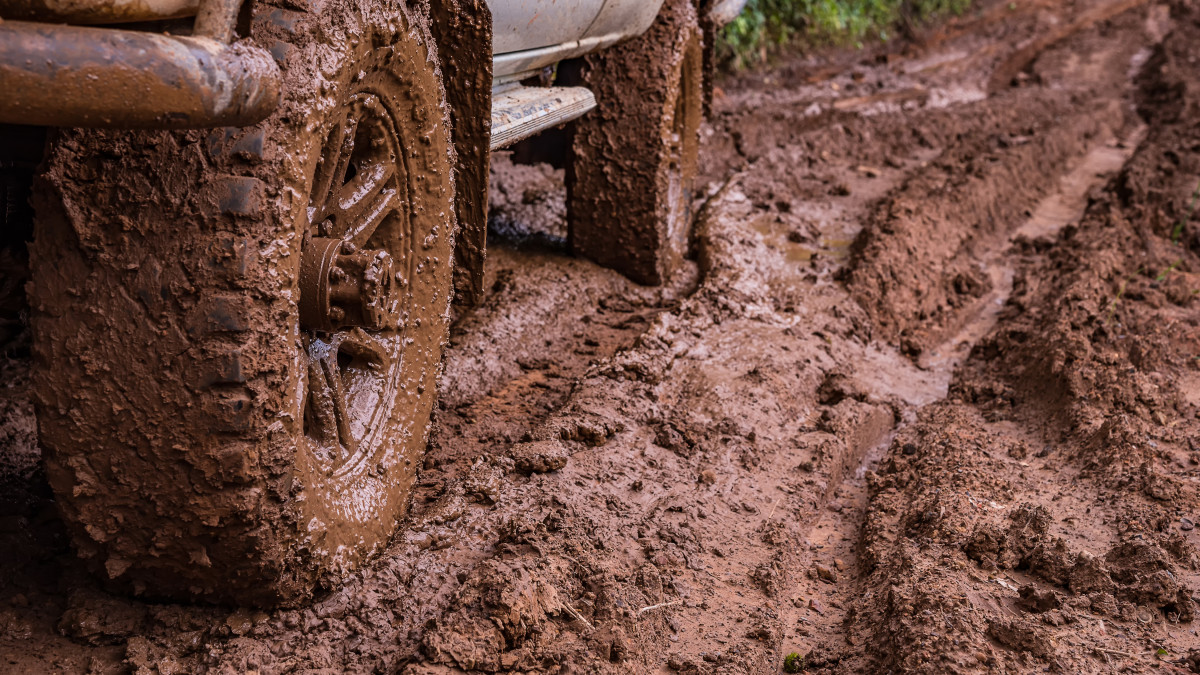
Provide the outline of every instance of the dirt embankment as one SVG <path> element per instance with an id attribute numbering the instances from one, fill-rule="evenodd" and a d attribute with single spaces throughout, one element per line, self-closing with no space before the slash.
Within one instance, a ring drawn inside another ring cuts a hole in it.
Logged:
<path id="1" fill-rule="evenodd" d="M 704 168 L 711 180 L 696 233 L 697 262 L 664 290 L 649 290 L 561 253 L 562 193 L 553 170 L 501 165 L 493 200 L 496 229 L 517 236 L 492 251 L 484 306 L 459 320 L 449 348 L 435 433 L 417 487 L 411 521 L 382 557 L 310 608 L 272 612 L 145 603 L 103 593 L 71 555 L 37 472 L 28 410 L 20 387 L 5 389 L 3 512 L 1 521 L 0 654 L 13 670 L 180 672 L 628 672 L 775 673 L 793 651 L 812 672 L 1184 672 L 1200 669 L 1194 625 L 1200 580 L 1195 551 L 1200 425 L 1200 216 L 1191 211 L 1200 171 L 1200 14 L 1192 3 L 1133 3 L 1113 13 L 1100 1 L 1064 3 L 993 3 L 898 53 L 826 53 L 724 84 L 705 142 Z M 1017 57 L 1026 63 L 997 88 L 988 83 Z"/>

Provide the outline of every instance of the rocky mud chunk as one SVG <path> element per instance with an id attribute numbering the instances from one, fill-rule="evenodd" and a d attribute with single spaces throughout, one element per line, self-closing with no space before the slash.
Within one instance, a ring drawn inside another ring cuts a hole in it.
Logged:
<path id="1" fill-rule="evenodd" d="M 455 595 L 453 609 L 428 632 L 423 644 L 424 653 L 434 662 L 491 672 L 533 665 L 533 648 L 540 646 L 551 647 L 559 629 L 554 626 L 553 619 L 569 611 L 546 573 L 522 561 L 490 560 L 475 571 Z"/>
<path id="2" fill-rule="evenodd" d="M 987 631 L 988 635 L 1004 646 L 1017 651 L 1031 654 L 1039 658 L 1047 658 L 1053 655 L 1057 647 L 1053 639 L 1048 636 L 1043 629 L 1032 623 L 1019 619 L 998 619 L 990 622 Z"/>
<path id="3" fill-rule="evenodd" d="M 534 473 L 545 473 L 561 469 L 567 464 L 570 454 L 562 442 L 558 440 L 548 440 L 517 444 L 510 448 L 508 452 L 515 464 L 516 470 L 526 475 Z"/>
<path id="4" fill-rule="evenodd" d="M 69 637 L 92 644 L 117 644 L 142 630 L 146 616 L 146 609 L 143 605 L 93 590 L 81 589 L 73 592 L 58 625 L 59 630 Z"/>
<path id="5" fill-rule="evenodd" d="M 1157 608 L 1169 613 L 1173 613 L 1178 621 L 1192 621 L 1195 615 L 1192 593 L 1182 582 L 1179 568 L 1170 560 L 1167 553 L 1159 546 L 1143 539 L 1134 539 L 1117 545 L 1105 555 L 1105 561 L 1114 584 L 1116 597 L 1138 604 Z"/>

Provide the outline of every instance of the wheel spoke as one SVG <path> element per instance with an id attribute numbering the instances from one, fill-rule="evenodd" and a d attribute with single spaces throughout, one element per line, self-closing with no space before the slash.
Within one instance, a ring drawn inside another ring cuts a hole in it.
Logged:
<path id="1" fill-rule="evenodd" d="M 317 359 L 309 359 L 308 366 L 308 393 L 307 400 L 308 410 L 316 427 L 314 435 L 323 447 L 335 444 L 338 436 L 337 431 L 336 410 L 332 393 L 323 368 L 319 365 L 321 361 Z"/>
<path id="2" fill-rule="evenodd" d="M 340 236 L 362 244 L 368 240 L 390 209 L 396 196 L 396 189 L 386 189 L 395 173 L 395 169 L 385 164 L 380 163 L 362 171 L 353 180 L 342 187 L 336 196 L 337 201 Z"/>
<path id="3" fill-rule="evenodd" d="M 341 335 L 337 343 L 339 349 L 353 356 L 367 361 L 375 368 L 385 373 L 391 366 L 391 358 L 385 346 L 376 338 L 360 328 L 356 328 Z"/>
<path id="4" fill-rule="evenodd" d="M 394 211 L 397 200 L 397 191 L 393 189 L 388 189 L 383 191 L 376 197 L 366 215 L 354 230 L 345 235 L 359 247 L 365 247 L 380 225 L 388 215 Z"/>
<path id="5" fill-rule="evenodd" d="M 341 352 L 376 363 L 389 363 L 385 354 L 381 355 L 381 348 L 359 328 L 352 332 L 338 334 L 330 341 L 313 340 L 309 347 L 307 375 L 308 383 L 307 406 L 313 426 L 313 435 L 323 448 L 333 450 L 333 460 L 340 462 L 353 455 L 358 445 L 352 431 L 350 411 L 344 377 L 338 362 L 338 356 Z"/>
<path id="6" fill-rule="evenodd" d="M 337 362 L 337 348 L 330 350 L 330 354 L 319 362 L 328 386 L 336 421 L 336 433 L 343 449 L 342 457 L 339 457 L 339 461 L 354 454 L 356 448 L 356 444 L 350 424 L 349 409 L 346 399 L 346 393 L 342 378 Z"/>
<path id="7" fill-rule="evenodd" d="M 332 215 L 337 206 L 337 195 L 341 192 L 353 153 L 359 120 L 353 115 L 349 115 L 331 132 L 329 146 L 318 170 L 318 178 L 314 187 L 313 195 L 319 199 L 320 204 L 313 218 L 313 223 L 318 225 Z M 345 230 L 346 222 L 334 222 L 334 231 L 322 234 L 326 236 L 339 236 L 337 230 Z"/>

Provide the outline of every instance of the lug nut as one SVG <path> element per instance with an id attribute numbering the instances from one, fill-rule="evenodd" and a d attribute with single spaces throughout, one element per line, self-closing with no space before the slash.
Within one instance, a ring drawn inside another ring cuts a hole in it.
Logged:
<path id="1" fill-rule="evenodd" d="M 396 285 L 391 280 L 398 277 L 390 255 L 384 250 L 360 249 L 349 241 L 312 237 L 302 250 L 300 307 L 302 327 L 323 331 L 332 331 L 354 326 L 378 330 L 394 324 L 401 299 Z"/>

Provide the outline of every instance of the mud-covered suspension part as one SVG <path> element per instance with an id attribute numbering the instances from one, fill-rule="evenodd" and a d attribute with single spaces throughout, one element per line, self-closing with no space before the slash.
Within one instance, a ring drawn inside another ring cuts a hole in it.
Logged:
<path id="1" fill-rule="evenodd" d="M 55 126 L 129 128 L 188 128 L 249 125 L 263 120 L 279 105 L 281 84 L 279 68 L 268 51 L 245 44 L 230 44 L 243 0 L 201 0 L 193 36 L 174 36 L 138 31 L 0 20 L 0 123 Z"/>
<path id="2" fill-rule="evenodd" d="M 200 4 L 199 0 L 107 0 L 103 2 L 76 2 L 66 3 L 53 0 L 0 0 L 0 16 L 7 20 L 35 21 L 79 25 L 97 25 L 156 21 L 188 17 L 196 14 Z"/>

